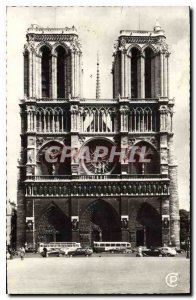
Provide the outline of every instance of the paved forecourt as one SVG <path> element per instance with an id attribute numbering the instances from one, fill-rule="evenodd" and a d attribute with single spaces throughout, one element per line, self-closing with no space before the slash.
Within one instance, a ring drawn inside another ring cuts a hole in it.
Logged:
<path id="1" fill-rule="evenodd" d="M 168 258 L 154 257 L 141 258 L 135 257 L 121 257 L 75 257 L 71 258 L 59 257 L 41 258 L 36 257 L 26 258 L 22 261 L 18 259 L 9 260 L 7 265 L 8 271 L 7 270 L 8 293 L 11 294 L 103 294 L 120 293 L 124 294 L 161 293 L 189 293 L 190 261 L 183 257 Z"/>

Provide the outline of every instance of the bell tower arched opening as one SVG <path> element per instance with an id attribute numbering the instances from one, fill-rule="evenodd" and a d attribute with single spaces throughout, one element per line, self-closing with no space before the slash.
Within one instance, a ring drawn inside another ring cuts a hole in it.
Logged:
<path id="1" fill-rule="evenodd" d="M 64 47 L 58 46 L 56 50 L 57 56 L 57 98 L 65 98 L 65 55 L 66 55 Z"/>
<path id="2" fill-rule="evenodd" d="M 146 48 L 144 52 L 145 56 L 145 98 L 151 98 L 152 96 L 152 70 L 152 59 L 153 53 L 152 49 L 148 48 Z"/>
<path id="3" fill-rule="evenodd" d="M 131 53 L 131 98 L 137 98 L 138 96 L 138 62 L 138 58 L 140 53 L 138 49 L 136 48 L 132 48 Z"/>
<path id="4" fill-rule="evenodd" d="M 51 61 L 51 53 L 50 49 L 46 46 L 43 46 L 40 50 L 41 54 L 42 52 L 41 67 L 41 74 L 42 98 L 49 98 L 50 96 L 50 85 Z"/>

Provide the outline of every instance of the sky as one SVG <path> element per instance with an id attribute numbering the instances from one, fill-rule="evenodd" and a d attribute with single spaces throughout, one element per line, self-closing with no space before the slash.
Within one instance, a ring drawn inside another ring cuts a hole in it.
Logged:
<path id="1" fill-rule="evenodd" d="M 189 7 L 125 7 L 8 7 L 7 10 L 7 180 L 7 197 L 12 201 L 16 201 L 17 181 L 17 161 L 20 156 L 20 125 L 19 100 L 23 98 L 23 47 L 26 41 L 26 30 L 32 24 L 37 24 L 44 27 L 70 27 L 74 25 L 77 29 L 82 46 L 84 75 L 83 86 L 83 93 L 85 98 L 95 98 L 96 78 L 96 68 L 97 52 L 99 50 L 100 66 L 101 98 L 112 98 L 112 76 L 111 71 L 112 65 L 114 45 L 118 37 L 120 30 L 152 30 L 157 19 L 165 32 L 171 53 L 170 60 L 170 98 L 175 97 L 174 132 L 174 139 L 175 153 L 178 164 L 178 180 L 180 208 L 189 209 L 189 180 L 190 175 L 189 164 L 190 155 L 189 100 Z"/>

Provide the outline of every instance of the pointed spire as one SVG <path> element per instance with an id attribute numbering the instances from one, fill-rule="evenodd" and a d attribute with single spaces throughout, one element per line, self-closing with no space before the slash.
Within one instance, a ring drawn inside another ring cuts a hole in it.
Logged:
<path id="1" fill-rule="evenodd" d="M 100 99 L 100 81 L 99 66 L 99 53 L 97 53 L 97 71 L 96 86 L 96 98 L 97 100 Z"/>

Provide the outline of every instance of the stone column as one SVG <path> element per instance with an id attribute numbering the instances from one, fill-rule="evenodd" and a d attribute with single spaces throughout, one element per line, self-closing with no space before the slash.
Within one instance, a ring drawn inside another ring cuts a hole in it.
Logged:
<path id="1" fill-rule="evenodd" d="M 71 96 L 74 97 L 75 97 L 74 88 L 74 78 L 75 80 L 74 75 L 74 64 L 75 60 L 74 59 L 75 55 L 73 51 L 71 53 Z"/>
<path id="2" fill-rule="evenodd" d="M 127 86 L 128 84 L 127 91 L 127 95 L 130 99 L 131 97 L 131 57 L 128 56 L 127 59 Z"/>
<path id="3" fill-rule="evenodd" d="M 167 53 L 166 52 L 166 57 L 167 71 L 167 96 L 169 99 L 169 55 L 171 54 Z"/>
<path id="4" fill-rule="evenodd" d="M 127 66 L 128 62 L 128 59 L 126 53 L 124 55 L 124 97 L 128 97 L 128 73 L 127 75 L 128 71 L 127 73 L 128 69 L 128 64 Z"/>
<path id="5" fill-rule="evenodd" d="M 129 242 L 129 206 L 128 201 L 130 201 L 126 198 L 123 199 L 121 198 L 120 212 L 121 216 L 121 227 L 122 241 L 125 242 Z"/>
<path id="6" fill-rule="evenodd" d="M 165 54 L 164 59 L 164 96 L 167 97 L 167 86 L 168 82 L 167 77 L 168 74 L 167 69 L 167 59 Z"/>
<path id="7" fill-rule="evenodd" d="M 167 198 L 163 198 L 161 204 L 162 202 L 162 246 L 166 245 L 169 246 L 170 244 L 170 223 L 169 206 L 169 199 Z"/>
<path id="8" fill-rule="evenodd" d="M 30 113 L 31 112 L 27 111 L 27 131 L 30 131 Z"/>
<path id="9" fill-rule="evenodd" d="M 145 61 L 144 59 L 146 58 L 142 55 L 140 55 L 137 62 L 138 70 L 138 88 L 137 86 L 138 92 L 138 98 L 143 98 L 141 99 L 145 98 L 145 72 L 144 74 L 145 68 L 144 69 L 145 65 L 144 63 Z"/>
<path id="10" fill-rule="evenodd" d="M 29 51 L 29 97 L 33 97 L 33 55 L 32 51 Z"/>
<path id="11" fill-rule="evenodd" d="M 156 55 L 155 58 L 155 95 L 153 96 L 157 97 L 160 96 L 161 91 L 160 88 L 161 83 L 160 82 L 160 53 Z"/>
<path id="12" fill-rule="evenodd" d="M 80 96 L 79 95 L 79 55 L 80 54 L 76 53 L 76 97 Z"/>
<path id="13" fill-rule="evenodd" d="M 38 99 L 42 97 L 42 92 L 41 77 L 41 57 L 42 56 L 38 55 L 36 57 L 36 96 Z"/>
<path id="14" fill-rule="evenodd" d="M 52 98 L 52 99 L 56 99 L 57 97 L 57 57 L 54 53 L 52 56 L 52 96 L 51 94 Z"/>
<path id="15" fill-rule="evenodd" d="M 151 60 L 151 97 L 154 98 L 155 96 L 155 56 L 153 56 Z"/>
<path id="16" fill-rule="evenodd" d="M 125 53 L 124 55 L 123 51 L 121 51 L 121 96 L 124 97 L 124 79 L 125 81 L 124 74 L 125 74 L 124 69 L 125 65 L 124 64 L 124 59 Z"/>
<path id="17" fill-rule="evenodd" d="M 173 137 L 173 133 L 170 133 L 168 136 L 169 159 L 169 168 L 170 188 L 169 186 L 170 194 L 169 198 L 170 202 L 170 239 L 172 246 L 176 246 L 179 247 L 180 245 L 180 230 L 179 203 L 178 191 L 177 176 L 177 164 L 174 157 Z"/>
<path id="18" fill-rule="evenodd" d="M 36 55 L 35 51 L 33 51 L 32 56 L 32 97 L 36 97 Z"/>
<path id="19" fill-rule="evenodd" d="M 160 96 L 163 97 L 164 95 L 164 53 L 161 52 L 160 55 Z"/>
<path id="20" fill-rule="evenodd" d="M 37 130 L 36 126 L 37 128 L 36 120 L 36 111 L 34 109 L 33 114 L 34 120 L 34 124 L 33 131 L 37 131 Z"/>

